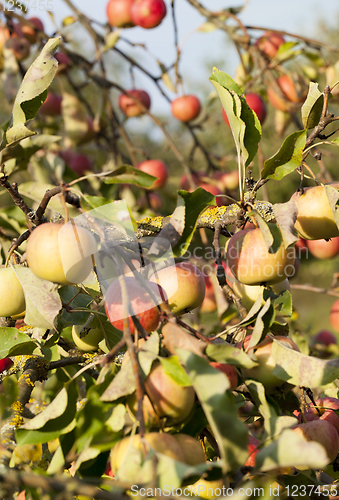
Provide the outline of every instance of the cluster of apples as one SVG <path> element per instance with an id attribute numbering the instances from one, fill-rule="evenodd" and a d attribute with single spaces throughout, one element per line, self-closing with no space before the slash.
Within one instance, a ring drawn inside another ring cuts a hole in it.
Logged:
<path id="1" fill-rule="evenodd" d="M 139 26 L 146 29 L 151 29 L 159 25 L 166 15 L 167 11 L 166 5 L 163 0 L 109 0 L 106 6 L 106 11 L 108 22 L 111 26 L 122 28 L 128 28 L 136 26 Z"/>
<path id="2" fill-rule="evenodd" d="M 191 172 L 191 178 L 190 180 L 186 174 L 183 174 L 180 180 L 180 187 L 185 190 L 191 192 L 198 187 L 202 188 L 215 196 L 226 194 L 232 196 L 236 195 L 235 191 L 237 190 L 239 183 L 239 177 L 238 170 L 233 170 L 227 172 L 215 171 L 212 175 L 207 177 L 205 173 L 199 171 Z M 218 197 L 216 199 L 217 206 L 221 206 L 229 203 L 226 198 Z M 191 180 L 193 181 L 191 185 Z"/>
<path id="3" fill-rule="evenodd" d="M 37 43 L 40 34 L 44 33 L 44 27 L 42 21 L 36 17 L 31 17 L 24 21 L 16 22 L 9 20 L 6 25 L 0 26 L 0 43 L 1 53 L 5 49 L 11 50 L 18 62 L 20 62 L 28 58 L 30 54 L 31 45 Z"/>

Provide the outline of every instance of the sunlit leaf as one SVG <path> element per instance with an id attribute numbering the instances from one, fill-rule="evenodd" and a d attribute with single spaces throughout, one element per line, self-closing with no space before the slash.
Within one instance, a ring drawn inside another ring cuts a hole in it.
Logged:
<path id="1" fill-rule="evenodd" d="M 272 157 L 265 161 L 264 167 L 262 171 L 262 178 L 266 178 L 280 180 L 287 175 L 295 170 L 300 164 L 301 166 L 303 150 L 305 146 L 307 134 L 306 130 L 294 132 L 287 137 L 278 152 Z"/>

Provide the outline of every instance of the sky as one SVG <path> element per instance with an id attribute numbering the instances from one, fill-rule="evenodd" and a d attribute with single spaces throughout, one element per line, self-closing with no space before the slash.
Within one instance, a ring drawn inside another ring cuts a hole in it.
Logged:
<path id="1" fill-rule="evenodd" d="M 225 34 L 218 30 L 206 34 L 195 30 L 204 23 L 204 18 L 185 0 L 176 0 L 176 14 L 178 26 L 179 44 L 182 48 L 180 70 L 183 75 L 186 93 L 192 90 L 203 77 L 207 79 L 215 65 L 233 76 L 239 61 L 238 57 L 232 45 L 225 43 Z M 330 25 L 338 22 L 339 4 L 338 0 L 328 0 L 324 1 L 314 0 L 248 0 L 246 6 L 240 15 L 241 21 L 246 25 L 265 27 L 313 36 L 318 21 L 324 18 Z M 170 0 L 165 0 L 169 13 L 157 28 L 147 30 L 137 27 L 123 30 L 123 36 L 132 42 L 145 43 L 154 56 L 166 64 L 173 62 L 175 54 L 173 48 L 173 27 L 170 11 Z M 38 5 L 47 7 L 47 1 L 52 8 L 52 14 L 58 25 L 67 16 L 72 13 L 63 0 L 26 0 L 26 4 L 30 5 L 29 16 L 39 16 L 45 24 L 46 33 L 52 34 L 54 30 L 51 20 L 46 11 L 33 8 Z M 91 18 L 102 23 L 106 22 L 106 0 L 72 0 L 74 5 Z M 246 0 L 199 0 L 202 5 L 214 10 L 245 5 Z M 150 91 L 155 94 L 153 111 L 161 110 L 164 103 L 147 79 L 140 74 L 136 73 L 136 86 Z M 147 58 L 141 49 L 133 49 L 133 54 L 142 59 L 143 63 L 154 73 L 159 73 L 153 58 Z M 130 46 L 119 40 L 117 47 L 131 52 Z M 170 97 L 174 98 L 176 94 L 169 93 Z"/>

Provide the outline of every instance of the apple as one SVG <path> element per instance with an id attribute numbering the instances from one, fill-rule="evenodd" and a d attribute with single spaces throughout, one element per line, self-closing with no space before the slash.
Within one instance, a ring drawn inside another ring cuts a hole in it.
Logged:
<path id="1" fill-rule="evenodd" d="M 9 358 L 4 358 L 0 359 L 0 373 L 2 373 L 6 371 L 14 364 L 12 360 Z"/>
<path id="2" fill-rule="evenodd" d="M 150 109 L 151 101 L 148 93 L 143 90 L 131 89 L 133 90 L 127 90 L 125 94 L 121 94 L 119 98 L 118 103 L 120 108 L 127 117 L 132 117 L 139 116 L 145 113 L 144 106 L 147 110 Z M 138 100 L 140 103 L 139 105 Z"/>
<path id="3" fill-rule="evenodd" d="M 24 37 L 32 44 L 36 43 L 37 41 L 37 31 L 44 32 L 44 26 L 42 22 L 39 18 L 35 17 L 32 17 L 27 19 L 34 27 L 33 27 L 28 24 L 21 23 L 20 28 Z"/>
<path id="4" fill-rule="evenodd" d="M 339 436 L 339 416 L 334 412 L 339 410 L 339 399 L 332 397 L 325 396 L 327 397 L 319 398 L 315 401 L 315 407 L 312 402 L 304 412 L 303 417 L 306 422 L 317 420 L 324 420 L 330 423 L 336 430 Z M 298 418 L 299 422 L 302 422 L 302 416 L 301 412 L 297 412 L 296 415 Z"/>
<path id="5" fill-rule="evenodd" d="M 131 305 L 141 324 L 148 334 L 153 331 L 158 327 L 160 321 L 160 311 L 144 287 L 140 285 L 136 278 L 127 276 L 125 280 L 128 296 L 128 303 Z M 123 332 L 124 314 L 124 307 L 122 297 L 121 288 L 119 280 L 115 280 L 111 284 L 108 289 L 105 296 L 105 308 L 107 316 L 112 325 L 119 330 Z M 158 304 L 163 303 L 166 298 L 166 293 L 163 288 L 156 283 L 151 281 L 146 283 L 148 284 L 156 298 Z M 132 318 L 130 315 L 128 320 L 131 333 L 134 334 L 135 328 Z"/>
<path id="6" fill-rule="evenodd" d="M 256 460 L 256 456 L 259 450 L 258 447 L 260 445 L 260 441 L 256 438 L 250 434 L 248 436 L 248 445 L 247 447 L 248 451 L 248 455 L 249 455 L 244 465 L 245 466 L 251 467 L 255 467 Z"/>
<path id="7" fill-rule="evenodd" d="M 112 470 L 110 460 L 108 460 L 105 471 L 105 475 L 109 476 L 113 478 L 114 478 L 114 474 Z"/>
<path id="8" fill-rule="evenodd" d="M 298 209 L 297 218 L 295 224 L 295 228 L 299 236 L 307 240 L 329 239 L 339 236 L 339 231 L 334 218 L 324 186 L 313 186 L 313 187 L 304 188 L 302 195 L 298 192 L 294 193 L 291 198 L 296 202 Z M 333 187 L 338 188 L 339 182 L 330 183 Z"/>
<path id="9" fill-rule="evenodd" d="M 220 182 L 222 189 L 229 191 L 232 191 L 238 188 L 239 184 L 239 175 L 238 170 L 234 170 L 230 172 L 222 172 L 218 171 L 213 173 L 212 178 Z"/>
<path id="10" fill-rule="evenodd" d="M 339 237 L 335 237 L 328 240 L 323 239 L 315 240 L 311 240 L 307 241 L 307 246 L 311 254 L 315 257 L 319 259 L 327 259 L 335 257 L 339 252 Z"/>
<path id="11" fill-rule="evenodd" d="M 24 293 L 21 284 L 16 275 L 12 267 L 0 267 L 0 317 L 7 317 L 16 316 L 20 314 L 24 313 L 26 306 Z"/>
<path id="12" fill-rule="evenodd" d="M 185 174 L 183 174 L 180 179 L 180 188 L 187 191 L 191 191 L 192 189 L 187 175 Z M 191 172 L 191 175 L 194 182 L 197 187 L 199 184 L 201 175 L 204 175 L 200 172 Z"/>
<path id="13" fill-rule="evenodd" d="M 339 437 L 337 432 L 333 426 L 327 421 L 318 419 L 299 424 L 293 429 L 294 432 L 301 435 L 308 441 L 314 441 L 320 443 L 325 449 L 329 459 L 329 463 L 333 462 L 337 456 L 339 448 Z"/>
<path id="14" fill-rule="evenodd" d="M 256 42 L 255 44 L 264 54 L 270 58 L 274 58 L 279 48 L 285 41 L 284 37 L 278 33 L 272 32 L 267 30 Z"/>
<path id="15" fill-rule="evenodd" d="M 163 161 L 159 160 L 146 160 L 136 165 L 140 170 L 153 176 L 157 178 L 149 189 L 152 190 L 157 189 L 163 187 L 166 183 L 169 175 L 169 171 L 167 165 Z"/>
<path id="16" fill-rule="evenodd" d="M 201 187 L 201 188 L 215 196 L 223 194 L 221 190 L 216 186 L 215 185 L 202 182 L 203 183 L 199 183 L 199 187 Z M 223 206 L 224 204 L 223 198 L 220 197 L 216 198 L 216 202 L 217 206 Z"/>
<path id="17" fill-rule="evenodd" d="M 335 331 L 339 331 L 339 299 L 333 303 L 333 304 L 330 311 L 330 322 Z"/>
<path id="18" fill-rule="evenodd" d="M 23 38 L 12 37 L 7 40 L 6 39 L 5 46 L 6 48 L 11 50 L 13 53 L 17 61 L 21 61 L 25 59 L 29 56 L 30 52 L 30 45 L 27 39 Z"/>
<path id="19" fill-rule="evenodd" d="M 246 101 L 248 105 L 256 114 L 262 126 L 266 118 L 267 112 L 267 111 L 265 103 L 262 98 L 258 94 L 254 93 L 249 93 L 244 95 Z M 230 126 L 228 118 L 226 113 L 224 109 L 222 109 L 222 112 L 223 118 L 225 122 L 228 126 Z"/>
<path id="20" fill-rule="evenodd" d="M 44 116 L 53 116 L 53 117 L 61 115 L 61 109 L 62 97 L 51 92 L 48 92 L 47 97 L 41 106 L 39 110 L 39 113 Z"/>
<path id="21" fill-rule="evenodd" d="M 268 224 L 275 240 L 281 244 L 275 253 L 271 253 L 267 248 L 265 241 L 260 228 L 241 230 L 234 234 L 229 241 L 227 248 L 227 263 L 234 276 L 242 283 L 249 285 L 255 285 L 277 283 L 286 279 L 294 271 L 295 251 L 294 247 L 285 248 L 281 236 L 279 227 L 273 224 Z"/>
<path id="22" fill-rule="evenodd" d="M 329 346 L 333 344 L 337 344 L 337 339 L 335 335 L 331 332 L 327 330 L 320 330 L 315 336 L 313 340 L 314 344 L 319 343 L 324 345 L 325 346 Z"/>
<path id="23" fill-rule="evenodd" d="M 85 174 L 86 171 L 91 171 L 92 169 L 92 163 L 88 156 L 78 153 L 80 154 L 75 154 L 69 159 L 68 164 L 71 169 L 80 176 Z"/>
<path id="24" fill-rule="evenodd" d="M 233 280 L 227 277 L 227 281 L 235 293 L 240 299 L 245 308 L 249 310 L 260 296 L 263 297 L 263 295 L 265 288 L 264 286 L 256 285 L 247 285 L 239 281 L 233 277 Z M 275 294 L 278 295 L 282 292 L 286 290 L 290 290 L 290 284 L 287 278 L 281 282 L 274 284 L 270 285 L 270 287 Z M 262 300 L 263 304 L 264 302 L 263 298 Z"/>
<path id="25" fill-rule="evenodd" d="M 158 26 L 166 15 L 167 11 L 166 5 L 163 0 L 134 0 L 130 10 L 130 13 L 132 21 L 135 25 L 140 26 L 146 29 L 150 29 Z"/>
<path id="26" fill-rule="evenodd" d="M 100 327 L 92 328 L 84 328 L 83 325 L 73 325 L 72 330 L 72 337 L 74 342 L 79 349 L 86 352 L 98 349 L 98 344 L 104 337 L 102 329 Z"/>
<path id="27" fill-rule="evenodd" d="M 92 255 L 96 253 L 97 247 L 95 239 L 91 232 L 84 228 L 75 224 L 73 220 L 67 224 L 51 223 L 44 223 L 35 228 L 27 240 L 26 257 L 28 265 L 32 271 L 37 277 L 63 285 L 80 283 L 86 279 L 93 267 L 92 259 Z"/>
<path id="28" fill-rule="evenodd" d="M 205 454 L 201 445 L 195 438 L 189 435 L 181 433 L 173 434 L 173 437 L 177 440 L 181 447 L 184 453 L 184 463 L 193 466 L 198 465 L 202 463 L 205 463 L 206 459 Z"/>
<path id="29" fill-rule="evenodd" d="M 272 106 L 281 111 L 286 112 L 290 111 L 287 102 L 298 103 L 303 98 L 298 95 L 295 85 L 292 79 L 289 75 L 281 75 L 276 81 L 281 90 L 283 96 L 278 95 L 273 87 L 268 87 L 267 92 L 267 96 Z"/>
<path id="30" fill-rule="evenodd" d="M 109 0 L 106 6 L 106 11 L 108 22 L 111 26 L 122 28 L 126 28 L 136 26 L 132 20 L 131 15 L 131 10 L 134 0 Z"/>
<path id="31" fill-rule="evenodd" d="M 60 74 L 67 73 L 67 71 L 71 68 L 72 64 L 72 60 L 70 59 L 68 55 L 63 52 L 57 52 L 54 56 L 55 58 L 58 62 L 57 75 Z"/>
<path id="32" fill-rule="evenodd" d="M 193 120 L 199 116 L 201 109 L 201 105 L 199 99 L 194 95 L 184 95 L 173 100 L 171 104 L 171 111 L 173 116 L 179 120 L 183 122 L 188 122 Z"/>
<path id="33" fill-rule="evenodd" d="M 195 400 L 195 392 L 192 386 L 187 387 L 180 385 L 171 377 L 166 373 L 161 363 L 158 361 L 154 363 L 151 371 L 144 383 L 146 393 L 150 401 L 157 416 L 161 418 L 166 417 L 168 425 L 173 425 L 184 421 L 190 414 L 194 406 Z"/>
<path id="34" fill-rule="evenodd" d="M 220 479 L 208 481 L 204 478 L 200 478 L 199 480 L 194 483 L 191 487 L 193 492 L 195 496 L 197 496 L 206 500 L 213 500 L 217 498 L 223 498 L 223 491 L 224 483 L 223 479 Z"/>
<path id="35" fill-rule="evenodd" d="M 297 252 L 297 257 L 300 258 L 304 255 L 306 254 L 307 257 L 308 251 L 307 240 L 304 239 L 299 237 L 295 244 L 295 245 Z"/>
<path id="36" fill-rule="evenodd" d="M 267 393 L 271 394 L 291 386 L 286 382 L 272 374 L 275 366 L 275 362 L 272 353 L 272 348 L 273 342 L 272 338 L 267 336 L 266 338 L 254 347 L 251 348 L 247 351 L 249 354 L 253 352 L 259 365 L 250 369 L 243 368 L 242 371 L 243 376 L 257 380 L 263 384 Z M 297 344 L 287 337 L 281 336 L 275 336 L 274 338 L 284 343 L 286 347 L 294 350 L 299 351 Z M 246 348 L 250 340 L 250 336 L 246 336 L 244 343 L 244 347 Z"/>
<path id="37" fill-rule="evenodd" d="M 238 379 L 238 375 L 235 367 L 232 365 L 226 363 L 218 362 L 210 362 L 210 365 L 222 372 L 226 375 L 230 383 L 230 388 L 231 390 L 235 390 L 238 386 L 239 384 Z"/>
<path id="38" fill-rule="evenodd" d="M 157 282 L 165 291 L 168 298 L 168 303 L 172 312 L 178 316 L 190 311 L 200 306 L 204 300 L 205 294 L 205 283 L 203 275 L 197 267 L 189 262 L 181 262 L 169 267 L 159 270 L 150 277 L 150 282 Z"/>
<path id="39" fill-rule="evenodd" d="M 210 276 L 203 274 L 205 283 L 205 296 L 203 301 L 199 309 L 200 313 L 209 313 L 213 312 L 217 309 L 217 305 L 215 296 L 214 289 Z"/>
<path id="40" fill-rule="evenodd" d="M 135 448 L 141 452 L 143 451 L 143 443 L 145 442 L 148 447 L 173 459 L 184 463 L 185 457 L 184 453 L 178 441 L 171 434 L 154 432 L 150 432 L 145 434 L 142 441 L 139 433 L 133 436 L 128 436 L 119 441 L 111 450 L 110 459 L 111 467 L 114 475 L 123 481 L 123 477 L 119 477 L 119 470 L 124 461 L 128 463 L 131 447 Z"/>

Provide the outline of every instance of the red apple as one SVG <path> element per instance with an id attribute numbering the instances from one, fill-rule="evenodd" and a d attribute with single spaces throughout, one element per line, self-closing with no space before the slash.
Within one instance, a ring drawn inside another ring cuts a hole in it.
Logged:
<path id="1" fill-rule="evenodd" d="M 248 457 L 244 465 L 250 467 L 255 467 L 256 460 L 256 456 L 259 450 L 258 447 L 260 443 L 260 441 L 256 438 L 250 434 L 248 436 L 248 445 L 247 447 L 249 456 Z"/>
<path id="2" fill-rule="evenodd" d="M 29 56 L 30 52 L 30 45 L 27 39 L 26 38 L 22 38 L 10 37 L 5 43 L 5 47 L 11 50 L 13 53 L 15 57 L 19 62 L 25 59 Z"/>
<path id="3" fill-rule="evenodd" d="M 254 93 L 247 93 L 249 94 L 245 94 L 245 98 L 248 105 L 256 114 L 262 126 L 266 118 L 267 112 L 267 111 L 265 103 L 262 98 L 258 94 Z M 222 109 L 222 114 L 225 122 L 229 127 L 229 121 L 226 113 L 224 109 Z"/>
<path id="4" fill-rule="evenodd" d="M 149 189 L 153 190 L 158 189 L 162 187 L 166 184 L 168 178 L 169 172 L 167 165 L 163 161 L 159 160 L 146 160 L 136 165 L 140 170 L 153 176 L 157 178 Z"/>
<path id="5" fill-rule="evenodd" d="M 54 56 L 55 58 L 58 62 L 58 67 L 56 75 L 57 74 L 61 74 L 65 73 L 69 70 L 72 65 L 72 61 L 67 54 L 66 54 L 62 52 L 57 52 Z"/>
<path id="6" fill-rule="evenodd" d="M 331 324 L 334 329 L 334 330 L 339 331 L 339 299 L 338 298 L 333 304 L 330 311 L 330 320 Z"/>
<path id="7" fill-rule="evenodd" d="M 267 92 L 267 96 L 272 106 L 281 111 L 285 112 L 289 112 L 289 107 L 288 102 L 296 103 L 300 102 L 301 98 L 298 94 L 294 83 L 292 79 L 289 75 L 281 75 L 276 81 L 282 92 L 282 96 L 278 95 L 273 87 L 268 87 Z"/>
<path id="8" fill-rule="evenodd" d="M 318 419 L 297 425 L 293 430 L 296 433 L 304 436 L 307 441 L 315 441 L 321 444 L 325 449 L 329 459 L 329 463 L 333 462 L 337 456 L 339 448 L 339 437 L 337 432 L 333 426 L 327 421 Z"/>
<path id="9" fill-rule="evenodd" d="M 43 104 L 41 106 L 39 110 L 39 113 L 44 116 L 59 116 L 61 113 L 61 107 L 62 97 L 51 92 L 48 92 L 47 97 Z"/>
<path id="10" fill-rule="evenodd" d="M 304 239 L 299 237 L 300 238 L 296 241 L 295 245 L 297 252 L 297 257 L 301 258 L 301 256 L 306 254 L 306 257 L 308 253 L 307 240 Z"/>
<path id="11" fill-rule="evenodd" d="M 108 461 L 106 466 L 105 473 L 107 475 L 113 478 L 114 476 L 114 474 L 112 470 L 110 461 Z"/>
<path id="12" fill-rule="evenodd" d="M 235 390 L 238 386 L 239 385 L 238 380 L 238 375 L 235 367 L 232 365 L 226 363 L 216 362 L 210 362 L 210 365 L 222 372 L 226 375 L 230 383 L 230 388 L 231 390 Z"/>
<path id="13" fill-rule="evenodd" d="M 92 163 L 91 161 L 86 155 L 82 154 L 74 154 L 69 160 L 68 164 L 71 169 L 80 176 L 85 174 L 86 171 L 91 171 L 92 169 Z"/>
<path id="14" fill-rule="evenodd" d="M 10 358 L 3 358 L 1 359 L 0 360 L 0 373 L 4 373 L 3 372 L 8 370 L 14 363 L 13 362 Z"/>
<path id="15" fill-rule="evenodd" d="M 328 240 L 323 239 L 317 240 L 311 240 L 307 241 L 307 246 L 311 254 L 315 257 L 319 259 L 327 259 L 335 257 L 339 252 L 339 237 L 335 237 Z"/>
<path id="16" fill-rule="evenodd" d="M 131 27 L 135 26 L 135 25 L 131 18 L 131 9 L 134 3 L 134 0 L 109 0 L 106 6 L 106 11 L 108 22 L 111 26 L 119 27 L 124 28 Z"/>
<path id="17" fill-rule="evenodd" d="M 339 410 L 339 399 L 331 397 L 325 397 L 315 400 L 315 406 L 311 403 L 305 411 L 303 416 L 306 422 L 317 420 L 324 420 L 330 423 L 336 430 L 339 436 L 339 416 L 334 412 Z M 302 422 L 302 417 L 301 412 L 297 412 L 297 415 L 299 422 Z"/>
<path id="18" fill-rule="evenodd" d="M 150 281 L 159 283 L 165 291 L 168 298 L 169 307 L 175 315 L 181 315 L 194 309 L 201 305 L 205 296 L 205 284 L 204 277 L 200 270 L 194 265 L 186 261 L 174 265 L 160 270 L 155 273 L 150 277 Z"/>
<path id="19" fill-rule="evenodd" d="M 206 191 L 210 193 L 215 196 L 217 195 L 221 195 L 223 194 L 221 190 L 216 186 L 212 184 L 204 183 L 199 183 L 199 187 L 203 188 Z M 218 197 L 217 196 L 216 201 L 217 206 L 222 206 L 226 203 L 224 203 L 224 198 Z"/>
<path id="20" fill-rule="evenodd" d="M 22 23 L 20 24 L 20 28 L 24 37 L 32 44 L 36 43 L 37 39 L 37 32 L 39 31 L 44 32 L 44 26 L 42 22 L 39 18 L 35 17 L 31 17 L 26 20 L 32 23 L 34 27 L 31 26 L 27 24 Z"/>
<path id="21" fill-rule="evenodd" d="M 183 122 L 188 122 L 197 118 L 200 113 L 201 109 L 201 105 L 199 100 L 196 96 L 192 95 L 185 95 L 180 97 L 179 97 L 172 101 L 171 106 L 172 115 L 179 120 Z"/>
<path id="22" fill-rule="evenodd" d="M 187 175 L 185 174 L 182 175 L 180 179 L 180 188 L 187 191 L 191 191 L 195 189 L 199 184 L 200 182 L 200 177 L 204 174 L 201 172 L 191 172 L 191 175 L 194 182 L 196 186 L 193 189 L 191 186 Z"/>
<path id="23" fill-rule="evenodd" d="M 273 58 L 276 54 L 279 47 L 286 41 L 281 34 L 269 31 L 266 31 L 263 36 L 260 37 L 256 42 L 256 44 L 260 50 L 270 58 Z"/>
<path id="24" fill-rule="evenodd" d="M 325 345 L 323 346 L 328 346 L 333 344 L 337 344 L 337 339 L 335 335 L 331 332 L 327 330 L 321 330 L 315 335 L 314 340 L 313 338 L 314 343 L 319 343 Z"/>
<path id="25" fill-rule="evenodd" d="M 131 7 L 130 13 L 132 21 L 135 25 L 140 26 L 144 28 L 149 29 L 153 28 L 159 25 L 165 16 L 167 12 L 166 3 L 162 0 L 134 0 L 134 1 Z"/>
<path id="26" fill-rule="evenodd" d="M 147 110 L 150 109 L 151 101 L 149 95 L 143 90 L 131 89 L 133 90 L 127 90 L 125 94 L 120 95 L 118 103 L 120 108 L 127 117 L 133 117 L 141 115 L 145 113 L 144 106 Z M 139 105 L 138 100 L 140 103 Z"/>
<path id="27" fill-rule="evenodd" d="M 130 303 L 141 324 L 148 334 L 153 331 L 158 327 L 160 321 L 160 311 L 146 290 L 139 283 L 134 277 L 125 277 L 125 281 L 128 295 L 128 305 Z M 123 332 L 124 314 L 124 308 L 121 289 L 119 280 L 115 280 L 111 284 L 108 289 L 105 296 L 105 308 L 107 316 L 112 325 L 119 330 Z M 156 298 L 158 304 L 163 303 L 166 295 L 162 287 L 153 282 L 147 282 Z M 130 314 L 128 320 L 131 333 L 134 334 L 135 327 Z"/>
<path id="28" fill-rule="evenodd" d="M 229 241 L 227 248 L 227 263 L 233 274 L 240 282 L 249 285 L 260 285 L 266 283 L 277 283 L 284 280 L 294 272 L 295 248 L 291 247 L 285 249 L 278 226 L 269 223 L 270 228 L 275 240 L 281 242 L 279 247 L 275 253 L 269 253 L 260 228 L 241 230 L 234 234 Z"/>
<path id="29" fill-rule="evenodd" d="M 224 172 L 218 171 L 213 173 L 212 177 L 218 181 L 223 189 L 228 191 L 232 191 L 238 188 L 239 184 L 239 175 L 238 170 L 234 170 L 230 172 Z"/>

